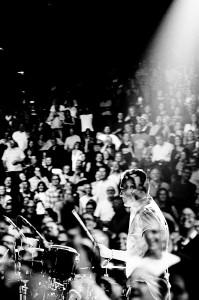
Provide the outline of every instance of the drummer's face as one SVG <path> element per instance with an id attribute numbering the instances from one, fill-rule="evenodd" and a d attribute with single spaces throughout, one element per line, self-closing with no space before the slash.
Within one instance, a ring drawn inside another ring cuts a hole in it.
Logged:
<path id="1" fill-rule="evenodd" d="M 126 180 L 125 184 L 124 182 L 123 184 L 120 188 L 120 196 L 123 200 L 124 206 L 127 207 L 131 207 L 132 205 L 132 203 L 134 199 L 134 195 L 136 191 L 136 187 L 133 181 L 130 179 L 131 180 Z"/>

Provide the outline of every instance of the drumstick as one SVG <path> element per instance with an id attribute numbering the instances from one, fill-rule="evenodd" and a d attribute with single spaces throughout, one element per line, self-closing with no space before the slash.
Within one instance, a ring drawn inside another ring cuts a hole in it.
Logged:
<path id="1" fill-rule="evenodd" d="M 96 241 L 95 240 L 85 225 L 75 210 L 74 208 L 72 211 L 72 212 L 75 217 L 78 221 L 87 234 L 88 236 L 95 245 L 96 243 Z"/>

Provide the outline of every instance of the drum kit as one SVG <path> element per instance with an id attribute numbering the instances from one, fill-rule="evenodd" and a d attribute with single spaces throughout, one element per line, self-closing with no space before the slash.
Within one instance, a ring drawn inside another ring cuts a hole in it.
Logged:
<path id="1" fill-rule="evenodd" d="M 14 287 L 14 291 L 18 290 L 18 298 L 15 293 L 14 298 L 18 300 L 78 300 L 82 299 L 89 300 L 96 300 L 94 286 L 96 283 L 94 269 L 91 262 L 90 266 L 82 266 L 80 262 L 80 254 L 72 247 L 49 243 L 42 236 L 42 241 L 38 239 L 28 238 L 23 233 L 19 243 L 15 244 L 13 251 L 13 257 L 8 259 L 8 261 L 4 264 L 0 264 L 0 279 L 6 287 L 10 288 Z M 101 266 L 101 270 L 105 272 L 103 277 L 105 285 L 112 285 L 109 275 L 113 269 L 120 269 L 124 271 L 125 267 L 115 266 L 109 263 Z M 113 281 L 113 285 L 118 283 Z M 39 237 L 41 234 L 37 232 Z M 109 290 L 106 294 L 110 293 Z"/>
<path id="2" fill-rule="evenodd" d="M 79 253 L 72 247 L 57 245 L 50 245 L 48 249 L 29 247 L 31 248 L 25 250 L 32 256 L 27 255 L 22 248 L 15 249 L 16 253 L 13 263 L 13 270 L 14 276 L 12 275 L 6 274 L 6 270 L 2 277 L 7 277 L 7 283 L 10 287 L 15 286 L 15 291 L 17 284 L 18 296 L 14 299 L 25 300 L 78 300 L 82 299 L 82 294 L 84 295 L 83 299 L 90 300 L 95 300 L 95 295 L 92 288 L 93 288 L 92 284 L 93 276 L 92 270 L 85 271 L 78 268 L 78 264 L 80 257 Z M 109 275 L 109 271 L 116 269 L 124 270 L 124 267 L 113 266 L 108 264 L 105 267 L 101 266 L 104 271 L 103 281 L 106 283 L 102 285 L 107 295 L 110 294 L 110 285 L 115 287 L 120 286 L 115 281 L 111 282 L 112 279 Z"/>

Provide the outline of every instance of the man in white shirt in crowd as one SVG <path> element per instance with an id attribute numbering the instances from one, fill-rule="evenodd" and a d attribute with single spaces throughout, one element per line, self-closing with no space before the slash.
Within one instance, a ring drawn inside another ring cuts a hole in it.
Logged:
<path id="1" fill-rule="evenodd" d="M 104 200 L 107 196 L 107 189 L 110 185 L 111 186 L 115 189 L 115 196 L 119 195 L 118 194 L 118 188 L 117 184 L 109 179 L 108 178 L 109 173 L 108 168 L 109 167 L 104 166 L 99 168 L 99 172 L 101 180 L 97 181 L 95 187 L 94 196 L 96 196 L 98 200 L 98 204 L 99 203 Z"/>
<path id="2" fill-rule="evenodd" d="M 28 144 L 28 137 L 26 132 L 25 131 L 24 125 L 21 123 L 19 126 L 19 130 L 14 132 L 12 136 L 12 137 L 17 143 L 20 149 L 23 151 L 27 148 Z"/>
<path id="3" fill-rule="evenodd" d="M 23 170 L 22 163 L 23 162 L 25 158 L 25 154 L 24 153 L 18 146 L 16 142 L 12 139 L 11 139 L 8 147 L 4 152 L 2 157 L 2 161 L 5 168 L 7 172 L 18 172 Z"/>
<path id="4" fill-rule="evenodd" d="M 70 136 L 67 137 L 64 144 L 64 150 L 66 150 L 70 152 L 72 151 L 76 142 L 81 142 L 81 140 L 80 136 L 75 134 L 73 127 L 71 127 L 69 131 L 70 135 Z"/>

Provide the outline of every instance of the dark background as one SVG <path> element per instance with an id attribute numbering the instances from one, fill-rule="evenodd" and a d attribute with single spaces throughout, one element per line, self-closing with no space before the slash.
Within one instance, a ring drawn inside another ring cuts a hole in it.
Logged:
<path id="1" fill-rule="evenodd" d="M 79 89 L 85 97 L 92 97 L 92 90 L 105 86 L 110 77 L 114 74 L 124 80 L 133 73 L 146 48 L 172 1 L 166 0 L 149 0 L 110 2 L 77 2 L 45 0 L 27 1 L 16 1 L 13 7 L 9 2 L 7 7 L 2 7 L 1 12 L 3 16 L 1 20 L 1 28 L 0 45 L 4 50 L 0 51 L 0 95 L 1 103 L 8 103 L 20 101 L 21 97 L 21 89 L 26 91 L 25 97 L 37 101 L 47 102 L 49 98 L 49 92 L 52 85 L 57 85 L 62 94 L 68 89 L 73 90 Z M 25 71 L 24 76 L 16 73 L 21 70 Z"/>

